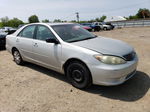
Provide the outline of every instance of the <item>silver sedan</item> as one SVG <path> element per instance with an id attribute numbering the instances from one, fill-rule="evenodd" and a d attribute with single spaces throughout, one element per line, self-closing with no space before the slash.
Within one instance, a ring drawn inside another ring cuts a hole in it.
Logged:
<path id="1" fill-rule="evenodd" d="M 121 41 L 103 37 L 98 37 L 91 33 L 83 29 L 80 25 L 71 23 L 53 23 L 49 24 L 41 23 L 32 24 L 26 25 L 17 30 L 15 33 L 6 37 L 6 46 L 7 50 L 13 54 L 14 60 L 18 65 L 22 65 L 25 61 L 37 64 L 56 71 L 65 74 L 72 85 L 77 88 L 82 89 L 88 87 L 92 84 L 111 86 L 120 84 L 124 82 L 133 76 L 136 72 L 137 65 L 138 59 L 136 54 L 133 48 L 129 45 Z"/>

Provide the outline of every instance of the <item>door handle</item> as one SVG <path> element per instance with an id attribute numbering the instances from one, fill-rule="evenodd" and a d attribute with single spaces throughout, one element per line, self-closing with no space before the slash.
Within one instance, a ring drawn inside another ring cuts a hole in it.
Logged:
<path id="1" fill-rule="evenodd" d="M 19 42 L 19 39 L 17 37 L 16 42 Z"/>
<path id="2" fill-rule="evenodd" d="M 38 44 L 36 43 L 34 43 L 34 47 L 38 47 Z"/>

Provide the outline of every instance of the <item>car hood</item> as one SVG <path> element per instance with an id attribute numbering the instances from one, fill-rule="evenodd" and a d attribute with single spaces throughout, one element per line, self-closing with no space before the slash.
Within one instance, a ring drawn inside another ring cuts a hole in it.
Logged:
<path id="1" fill-rule="evenodd" d="M 125 55 L 132 52 L 133 50 L 133 48 L 129 45 L 127 43 L 121 42 L 123 41 L 107 38 L 102 37 L 99 37 L 91 39 L 75 42 L 73 43 L 72 44 L 85 48 L 98 52 L 104 54 L 112 55 L 121 56 Z"/>

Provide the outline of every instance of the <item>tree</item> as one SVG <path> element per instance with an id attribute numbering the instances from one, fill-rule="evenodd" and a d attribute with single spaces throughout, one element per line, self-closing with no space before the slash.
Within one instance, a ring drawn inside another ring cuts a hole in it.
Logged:
<path id="1" fill-rule="evenodd" d="M 28 19 L 29 23 L 35 23 L 39 22 L 38 16 L 34 15 L 30 16 Z"/>
<path id="2" fill-rule="evenodd" d="M 1 21 L 0 23 L 0 27 L 2 27 L 3 26 Z"/>
<path id="3" fill-rule="evenodd" d="M 56 23 L 63 22 L 59 19 L 56 19 L 52 22 Z"/>
<path id="4" fill-rule="evenodd" d="M 99 22 L 103 22 L 106 18 L 106 16 L 104 15 L 99 18 L 96 18 L 88 21 L 86 21 L 91 23 L 92 22 L 96 22 L 94 21 Z"/>
<path id="5" fill-rule="evenodd" d="M 86 21 L 90 23 L 95 22 L 95 21 L 96 20 L 92 19 L 88 21 Z"/>
<path id="6" fill-rule="evenodd" d="M 9 18 L 8 17 L 4 17 L 2 18 L 1 19 L 1 25 L 0 26 L 3 27 L 8 26 L 13 27 L 17 27 L 21 24 L 24 24 L 23 21 L 19 20 L 18 18 L 14 18 L 9 20 Z"/>
<path id="7" fill-rule="evenodd" d="M 18 27 L 19 25 L 24 24 L 23 21 L 22 21 L 17 18 L 14 18 L 8 21 L 8 25 L 11 27 Z"/>
<path id="8" fill-rule="evenodd" d="M 106 19 L 106 16 L 104 14 L 100 19 L 101 23 L 102 22 Z"/>
<path id="9" fill-rule="evenodd" d="M 48 23 L 51 22 L 47 19 L 41 21 L 44 23 Z"/>
<path id="10" fill-rule="evenodd" d="M 145 8 L 143 9 L 139 9 L 137 14 L 135 15 L 139 18 L 150 18 L 150 10 Z"/>
<path id="11" fill-rule="evenodd" d="M 135 15 L 132 16 L 131 14 L 127 19 L 137 19 L 139 18 Z"/>
<path id="12" fill-rule="evenodd" d="M 1 18 L 1 22 L 4 23 L 9 21 L 9 19 L 6 15 L 6 17 Z"/>
<path id="13" fill-rule="evenodd" d="M 6 17 L 4 17 L 0 19 L 2 24 L 2 26 L 8 26 L 8 23 L 9 19 L 6 15 Z"/>
<path id="14" fill-rule="evenodd" d="M 74 23 L 78 22 L 76 20 L 71 20 L 70 22 Z M 80 20 L 80 22 L 81 22 L 81 21 Z"/>
<path id="15" fill-rule="evenodd" d="M 96 22 L 100 22 L 100 18 L 96 18 L 95 20 Z"/>

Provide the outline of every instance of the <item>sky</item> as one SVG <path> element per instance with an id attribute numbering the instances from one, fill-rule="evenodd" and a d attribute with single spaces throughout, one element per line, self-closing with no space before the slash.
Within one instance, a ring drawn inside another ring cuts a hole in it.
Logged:
<path id="1" fill-rule="evenodd" d="M 146 8 L 150 9 L 150 0 L 0 0 L 0 18 L 7 16 L 11 19 L 15 17 L 16 17 L 26 22 L 28 21 L 28 17 L 35 14 L 36 15 L 38 16 L 40 21 L 45 19 L 49 19 L 51 21 L 55 20 L 53 19 L 70 20 L 76 20 L 76 16 L 75 13 L 78 12 L 79 12 L 80 20 L 88 20 L 93 19 L 97 17 L 99 17 L 103 15 L 110 16 L 127 16 L 136 14 L 139 8 Z"/>

